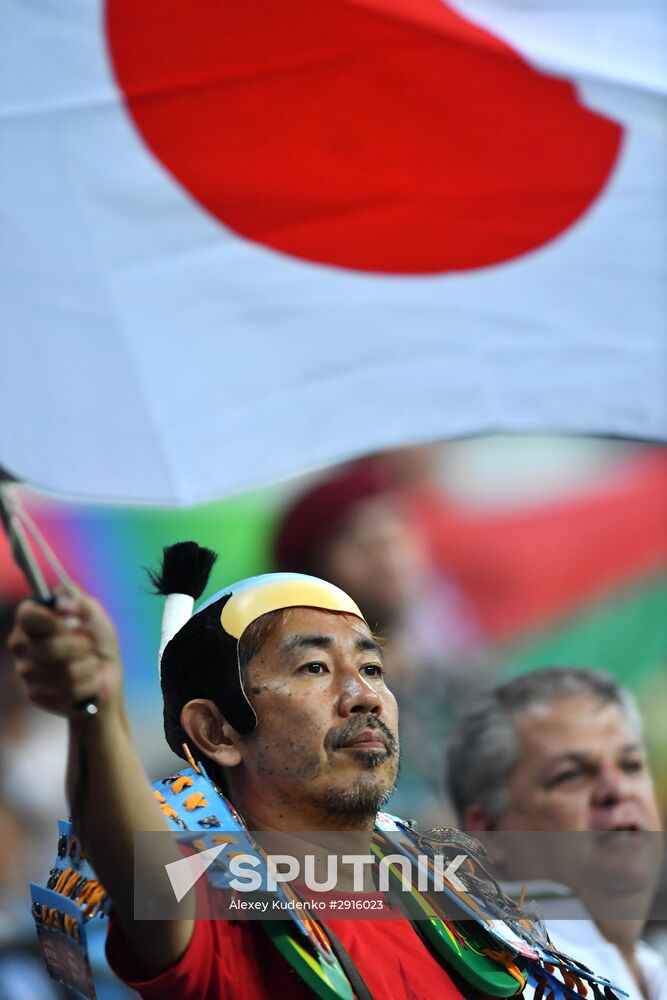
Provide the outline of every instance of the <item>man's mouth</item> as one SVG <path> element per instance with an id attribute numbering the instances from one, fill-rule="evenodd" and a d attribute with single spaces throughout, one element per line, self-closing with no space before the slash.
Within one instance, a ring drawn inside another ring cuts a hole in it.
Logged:
<path id="1" fill-rule="evenodd" d="M 597 840 L 603 842 L 619 842 L 626 837 L 630 838 L 642 832 L 642 828 L 638 823 L 630 822 L 631 823 L 616 824 L 600 829 L 594 831 Z"/>
<path id="2" fill-rule="evenodd" d="M 336 732 L 330 733 L 326 742 L 329 753 L 340 750 L 368 751 L 375 753 L 384 753 L 388 757 L 393 756 L 397 751 L 397 742 L 388 727 L 382 722 L 373 718 L 361 720 L 354 724 L 349 724 Z"/>
<path id="3" fill-rule="evenodd" d="M 380 732 L 376 730 L 365 730 L 345 741 L 340 749 L 349 749 L 362 750 L 366 749 L 376 751 L 388 750 L 388 742 L 385 736 Z"/>

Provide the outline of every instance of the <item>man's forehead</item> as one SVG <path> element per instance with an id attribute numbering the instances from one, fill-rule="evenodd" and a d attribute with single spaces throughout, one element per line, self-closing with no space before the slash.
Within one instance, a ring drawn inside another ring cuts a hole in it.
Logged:
<path id="1" fill-rule="evenodd" d="M 543 759 L 554 759 L 574 754 L 581 756 L 592 755 L 602 751 L 612 753 L 622 752 L 630 747 L 641 747 L 641 739 L 621 706 L 612 702 L 603 702 L 590 696 L 574 696 L 557 700 L 547 705 L 534 705 L 517 720 L 517 731 L 525 749 Z"/>
<path id="2" fill-rule="evenodd" d="M 282 640 L 278 648 L 278 654 L 282 657 L 295 656 L 305 652 L 315 650 L 332 651 L 342 644 L 359 652 L 371 652 L 381 657 L 381 648 L 379 642 L 369 634 L 352 634 L 342 637 L 325 633 L 303 633 L 289 636 Z"/>
<path id="3" fill-rule="evenodd" d="M 366 623 L 352 615 L 312 608 L 301 607 L 291 609 L 285 613 L 282 621 L 276 624 L 273 634 L 277 648 L 280 652 L 286 654 L 309 646 L 325 648 L 340 642 L 352 644 L 361 649 L 375 649 L 379 651 L 379 643 L 372 635 Z"/>

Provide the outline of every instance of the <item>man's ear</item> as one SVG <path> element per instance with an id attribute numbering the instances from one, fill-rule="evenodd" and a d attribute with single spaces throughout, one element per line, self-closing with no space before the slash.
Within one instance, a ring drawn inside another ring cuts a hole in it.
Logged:
<path id="1" fill-rule="evenodd" d="M 462 817 L 462 828 L 468 832 L 485 832 L 494 830 L 497 824 L 489 817 L 481 806 L 476 804 L 466 808 Z"/>
<path id="2" fill-rule="evenodd" d="M 206 699 L 192 699 L 181 710 L 180 723 L 192 741 L 204 755 L 222 767 L 234 767 L 242 761 L 242 753 L 239 744 L 239 735 L 227 721 L 213 701 Z"/>

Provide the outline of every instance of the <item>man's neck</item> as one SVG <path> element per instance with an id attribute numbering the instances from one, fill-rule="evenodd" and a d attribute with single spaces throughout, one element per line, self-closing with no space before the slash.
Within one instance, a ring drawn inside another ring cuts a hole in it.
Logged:
<path id="1" fill-rule="evenodd" d="M 635 947 L 643 929 L 643 920 L 609 920 L 607 921 L 596 921 L 596 925 L 605 939 L 617 947 L 623 958 L 635 982 L 645 996 L 645 987 L 636 958 Z"/>
<path id="2" fill-rule="evenodd" d="M 236 793 L 233 802 L 264 851 L 269 855 L 293 858 L 298 863 L 302 881 L 307 855 L 319 879 L 330 873 L 330 865 L 334 863 L 335 890 L 342 893 L 358 889 L 357 877 L 349 867 L 350 857 L 372 857 L 371 840 L 375 816 L 356 818 L 323 815 L 322 811 L 302 802 L 287 802 L 265 793 L 248 801 L 248 797 Z M 365 891 L 375 891 L 372 876 L 366 865 L 362 865 L 361 875 Z"/>
<path id="3" fill-rule="evenodd" d="M 232 790 L 232 799 L 234 806 L 244 818 L 249 829 L 257 831 L 292 832 L 310 831 L 364 833 L 369 841 L 375 822 L 375 814 L 369 816 L 328 814 L 316 805 L 300 800 L 288 800 L 273 795 L 268 792 L 252 795 L 244 795 L 242 791 Z"/>

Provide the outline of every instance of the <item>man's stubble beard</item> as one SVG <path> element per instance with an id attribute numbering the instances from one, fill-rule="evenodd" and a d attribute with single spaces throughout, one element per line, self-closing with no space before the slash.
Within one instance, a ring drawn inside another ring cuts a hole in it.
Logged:
<path id="1" fill-rule="evenodd" d="M 289 769 L 289 788 L 281 797 L 286 806 L 304 806 L 309 813 L 318 812 L 326 822 L 336 818 L 356 821 L 371 819 L 388 802 L 395 788 L 400 768 L 400 748 L 397 740 L 384 724 L 371 716 L 370 719 L 358 720 L 342 728 L 327 741 L 326 747 L 329 762 L 351 733 L 367 728 L 382 730 L 388 742 L 388 750 L 349 750 L 364 771 L 345 789 L 331 784 L 323 790 L 316 791 L 307 787 L 323 773 L 319 755 L 300 755 L 297 768 Z M 288 770 L 268 764 L 267 757 L 260 746 L 259 761 L 260 771 L 265 778 L 273 782 Z M 374 773 L 376 769 L 388 762 L 395 762 L 394 772 L 385 779 Z M 307 786 L 295 796 L 294 790 L 295 778 Z M 288 748 L 293 750 L 295 746 L 289 741 Z"/>
<path id="2" fill-rule="evenodd" d="M 325 743 L 330 761 L 351 736 L 365 729 L 380 730 L 387 740 L 387 750 L 366 750 L 350 748 L 349 752 L 364 770 L 347 788 L 341 788 L 331 784 L 321 796 L 320 805 L 327 820 L 338 817 L 348 820 L 367 820 L 375 817 L 376 813 L 389 801 L 397 781 L 400 764 L 400 751 L 398 741 L 382 721 L 372 715 L 354 720 L 330 735 Z M 393 773 L 383 780 L 382 775 L 373 773 L 384 764 L 394 764 Z"/>
<path id="3" fill-rule="evenodd" d="M 343 788 L 330 784 L 316 800 L 327 820 L 338 818 L 350 820 L 367 820 L 375 817 L 376 813 L 386 805 L 394 791 L 397 781 L 400 768 L 400 751 L 397 741 L 391 740 L 389 751 L 369 750 L 350 751 L 363 770 L 348 787 Z M 385 777 L 377 772 L 377 768 L 393 763 L 393 772 Z"/>
<path id="4" fill-rule="evenodd" d="M 321 807 L 325 816 L 329 819 L 338 817 L 347 819 L 362 820 L 373 818 L 388 802 L 393 792 L 396 782 L 396 778 L 390 782 L 371 781 L 364 777 L 360 777 L 350 787 L 343 789 L 330 786 L 326 789 L 321 799 Z"/>
<path id="5" fill-rule="evenodd" d="M 320 790 L 304 788 L 298 798 L 299 803 L 306 807 L 309 812 L 319 812 L 325 822 L 337 818 L 349 820 L 365 820 L 374 817 L 376 813 L 386 805 L 394 790 L 398 776 L 400 761 L 398 749 L 388 757 L 386 751 L 353 751 L 355 758 L 363 768 L 363 772 L 355 777 L 347 787 L 342 787 L 331 784 Z M 311 782 L 321 775 L 320 761 L 316 758 L 303 761 L 298 773 L 301 778 Z M 396 764 L 394 773 L 386 777 L 374 772 L 378 767 L 394 759 Z"/>

